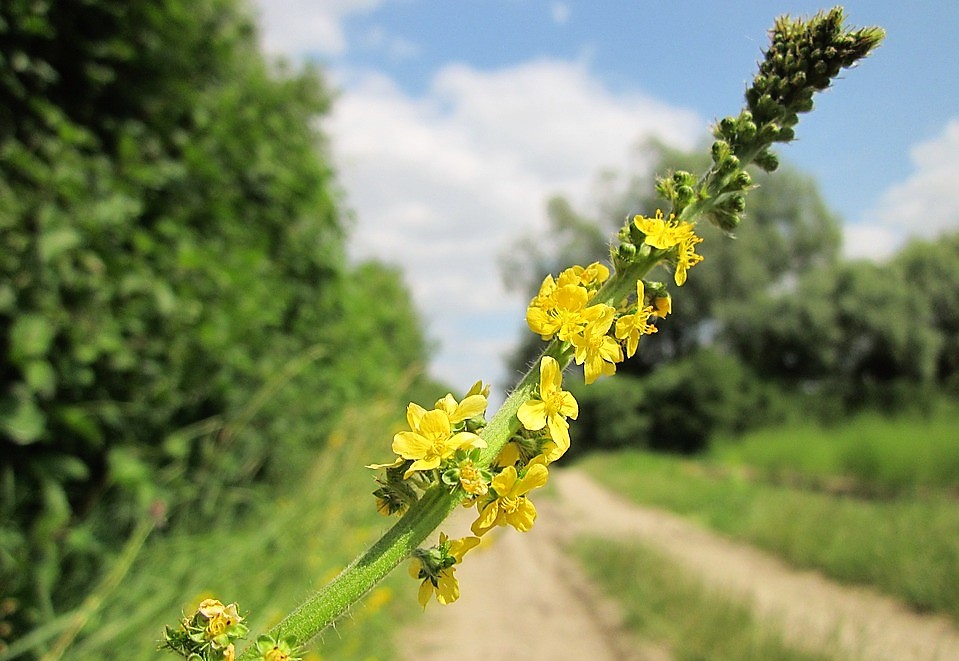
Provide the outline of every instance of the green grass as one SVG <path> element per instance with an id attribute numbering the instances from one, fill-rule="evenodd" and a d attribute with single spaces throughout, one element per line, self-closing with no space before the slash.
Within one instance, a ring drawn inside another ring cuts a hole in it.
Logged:
<path id="1" fill-rule="evenodd" d="M 914 609 L 940 611 L 959 621 L 959 503 L 947 496 L 912 497 L 886 501 L 841 497 L 784 486 L 760 483 L 705 463 L 634 451 L 590 456 L 579 464 L 600 482 L 634 501 L 671 510 L 734 537 L 767 549 L 799 567 L 816 568 L 838 580 L 871 585 L 912 605 Z"/>
<path id="2" fill-rule="evenodd" d="M 941 491 L 959 495 L 959 412 L 954 405 L 939 407 L 926 415 L 913 414 L 892 418 L 877 413 L 863 414 L 850 421 L 826 428 L 813 424 L 796 425 L 760 430 L 739 438 L 720 442 L 711 455 L 724 464 L 746 466 L 760 474 L 762 479 L 873 496 L 905 495 Z"/>
<path id="3" fill-rule="evenodd" d="M 165 624 L 176 625 L 184 612 L 192 610 L 201 599 L 211 595 L 226 603 L 238 601 L 241 613 L 247 612 L 252 640 L 343 568 L 390 523 L 375 512 L 371 473 L 362 466 L 389 453 L 388 441 L 399 404 L 376 410 L 373 406 L 346 416 L 339 429 L 331 435 L 312 466 L 284 488 L 275 501 L 260 503 L 240 521 L 224 523 L 197 535 L 174 531 L 155 531 L 128 574 L 86 626 L 63 658 L 132 661 L 175 657 L 155 650 Z M 384 660 L 396 658 L 390 634 L 403 614 L 415 612 L 415 586 L 397 571 L 333 628 L 323 633 L 305 659 Z"/>
<path id="4" fill-rule="evenodd" d="M 613 542 L 590 538 L 577 540 L 573 549 L 589 574 L 623 609 L 626 626 L 640 638 L 665 645 L 677 661 L 707 659 L 719 661 L 811 660 L 833 658 L 797 649 L 786 644 L 780 632 L 769 623 L 758 621 L 747 604 L 733 600 L 709 589 L 668 558 L 640 544 Z"/>

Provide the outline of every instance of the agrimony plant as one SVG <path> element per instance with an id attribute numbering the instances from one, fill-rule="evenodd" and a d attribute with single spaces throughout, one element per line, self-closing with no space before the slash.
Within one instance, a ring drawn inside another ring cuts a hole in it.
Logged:
<path id="1" fill-rule="evenodd" d="M 411 402 L 407 410 L 408 430 L 397 433 L 392 441 L 393 461 L 369 466 L 380 472 L 375 506 L 385 515 L 400 517 L 393 527 L 328 584 L 236 656 L 236 641 L 246 631 L 236 607 L 209 600 L 177 628 L 168 628 L 163 645 L 191 659 L 288 660 L 400 563 L 410 558 L 410 575 L 420 582 L 418 597 L 424 607 L 433 598 L 445 605 L 459 598 L 455 569 L 486 532 L 501 525 L 528 532 L 537 516 L 530 492 L 547 484 L 550 466 L 570 447 L 569 421 L 578 418 L 577 401 L 562 386 L 562 371 L 572 363 L 583 367 L 586 384 L 615 373 L 617 364 L 636 352 L 643 336 L 653 334 L 672 309 L 668 284 L 648 277 L 658 265 L 670 270 L 675 287 L 681 287 L 702 258 L 697 252 L 696 223 L 704 219 L 731 233 L 741 222 L 752 183 L 746 167 L 751 164 L 770 172 L 779 165 L 772 145 L 792 141 L 799 114 L 813 110 L 813 94 L 826 88 L 842 69 L 851 67 L 877 47 L 885 33 L 879 28 L 845 28 L 843 9 L 836 8 L 806 20 L 780 17 L 771 31 L 771 43 L 746 94 L 746 105 L 738 115 L 725 118 L 713 126 L 712 165 L 701 175 L 679 170 L 659 179 L 656 187 L 667 208 L 629 219 L 612 245 L 610 264 L 573 265 L 559 274 L 546 276 L 525 314 L 529 327 L 546 342 L 541 357 L 515 387 L 497 413 L 486 420 L 488 386 L 478 381 L 461 400 L 448 394 L 429 409 Z M 419 547 L 456 507 L 464 504 L 477 509 L 470 536 L 454 540 L 441 533 L 438 545 Z"/>

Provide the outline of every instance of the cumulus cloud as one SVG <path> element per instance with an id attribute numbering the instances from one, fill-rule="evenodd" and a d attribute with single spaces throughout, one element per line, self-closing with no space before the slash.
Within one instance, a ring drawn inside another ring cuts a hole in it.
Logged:
<path id="1" fill-rule="evenodd" d="M 945 127 L 941 134 L 912 148 L 910 154 L 914 169 L 913 173 L 903 181 L 892 186 L 883 194 L 876 209 L 867 215 L 872 223 L 851 225 L 847 233 L 847 252 L 854 256 L 871 257 L 882 257 L 892 253 L 909 237 L 931 238 L 944 232 L 959 230 L 959 155 L 959 118 L 953 118 Z"/>
<path id="2" fill-rule="evenodd" d="M 610 92 L 582 65 L 545 59 L 495 71 L 480 71 L 464 65 L 449 65 L 438 71 L 424 95 L 410 96 L 384 75 L 358 71 L 341 79 L 342 92 L 324 129 L 329 133 L 339 176 L 357 218 L 351 249 L 356 257 L 374 257 L 400 265 L 441 349 L 433 367 L 436 374 L 461 390 L 477 379 L 500 379 L 503 354 L 515 340 L 522 325 L 526 302 L 505 291 L 496 268 L 497 257 L 525 232 L 545 226 L 545 200 L 557 192 L 582 200 L 601 169 L 635 167 L 634 144 L 652 135 L 677 146 L 690 147 L 703 135 L 705 123 L 691 112 L 666 105 L 637 92 Z"/>
<path id="3" fill-rule="evenodd" d="M 347 49 L 347 43 L 341 22 L 350 14 L 371 12 L 381 4 L 381 0 L 276 0 L 257 0 L 256 5 L 260 22 L 263 46 L 267 52 L 292 56 L 307 54 L 340 55 Z"/>

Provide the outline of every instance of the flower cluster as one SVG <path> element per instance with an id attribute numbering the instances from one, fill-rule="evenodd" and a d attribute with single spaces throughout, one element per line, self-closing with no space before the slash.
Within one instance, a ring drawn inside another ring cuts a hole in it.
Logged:
<path id="1" fill-rule="evenodd" d="M 242 623 L 244 618 L 238 614 L 237 604 L 225 605 L 214 599 L 205 599 L 199 605 L 197 609 L 191 617 L 183 619 L 178 629 L 166 627 L 164 640 L 161 644 L 161 649 L 167 649 L 180 654 L 191 661 L 233 661 L 235 657 L 235 642 L 248 634 L 248 627 Z"/>
<path id="2" fill-rule="evenodd" d="M 637 280 L 635 301 L 629 296 L 615 307 L 603 302 L 589 303 L 595 297 L 601 284 L 609 278 L 609 268 L 595 262 L 586 268 L 575 266 L 563 271 L 557 280 L 548 275 L 528 307 L 526 317 L 530 329 L 544 340 L 557 340 L 572 348 L 575 362 L 584 366 L 585 383 L 590 384 L 600 377 L 614 374 L 618 363 L 635 353 L 641 336 L 656 333 L 654 318 L 666 316 L 671 309 L 671 301 L 663 286 L 657 282 L 648 294 L 644 280 Z M 703 240 L 694 233 L 692 224 L 664 218 L 660 211 L 653 217 L 636 216 L 620 235 L 632 259 L 637 253 L 636 244 L 644 245 L 647 253 L 654 250 L 673 263 L 676 285 L 684 285 L 689 268 L 702 261 L 702 256 L 695 253 L 695 247 Z"/>
<path id="3" fill-rule="evenodd" d="M 424 608 L 434 595 L 439 603 L 448 605 L 459 598 L 459 586 L 454 572 L 465 553 L 479 543 L 481 537 L 496 526 L 510 526 L 524 533 L 531 528 L 537 511 L 528 497 L 530 491 L 544 485 L 548 479 L 548 464 L 563 455 L 570 446 L 568 418 L 576 418 L 579 410 L 575 399 L 561 387 L 561 368 L 553 357 L 542 358 L 539 385 L 535 395 L 522 405 L 517 413 L 520 427 L 493 462 L 483 460 L 482 452 L 487 443 L 476 433 L 484 429 L 487 387 L 478 382 L 460 402 L 449 394 L 428 411 L 413 403 L 407 409 L 408 431 L 397 432 L 392 447 L 397 456 L 392 463 L 369 466 L 375 469 L 385 469 L 385 477 L 377 480 L 380 486 L 375 492 L 378 510 L 386 515 L 404 512 L 417 501 L 425 490 L 438 484 L 459 496 L 466 506 L 476 505 L 478 515 L 471 528 L 473 535 L 454 540 L 441 533 L 438 545 L 415 550 L 411 559 L 410 575 L 421 581 L 418 597 Z"/>
<path id="4" fill-rule="evenodd" d="M 419 499 L 422 492 L 440 480 L 453 489 L 461 488 L 464 492 L 475 496 L 484 494 L 490 477 L 477 466 L 478 450 L 487 446 L 477 433 L 485 426 L 485 415 L 489 386 L 478 381 L 460 402 L 450 394 L 437 401 L 430 411 L 415 403 L 409 403 L 406 416 L 409 430 L 394 434 L 392 449 L 397 456 L 392 463 L 368 465 L 372 469 L 386 469 L 385 478 L 377 480 L 379 487 L 374 493 L 377 499 L 377 509 L 385 515 L 402 514 Z"/>

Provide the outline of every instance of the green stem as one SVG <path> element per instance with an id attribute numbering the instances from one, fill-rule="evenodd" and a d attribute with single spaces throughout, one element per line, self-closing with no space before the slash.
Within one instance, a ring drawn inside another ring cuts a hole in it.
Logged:
<path id="1" fill-rule="evenodd" d="M 304 645 L 334 622 L 419 546 L 440 525 L 462 500 L 461 493 L 452 493 L 441 485 L 435 485 L 422 496 L 393 527 L 330 582 L 282 620 L 267 633 L 274 638 L 293 636 L 298 645 Z M 515 414 L 522 404 L 535 396 L 539 379 L 539 363 L 537 359 L 481 433 L 487 444 L 481 455 L 480 465 L 489 466 L 517 431 L 520 424 Z M 654 255 L 635 263 L 615 274 L 594 296 L 590 302 L 616 305 L 635 291 L 636 281 L 647 273 L 659 260 Z M 552 355 L 564 369 L 574 356 L 567 344 L 554 340 L 546 346 L 542 355 Z M 239 661 L 258 659 L 255 646 L 249 645 L 238 658 Z"/>

